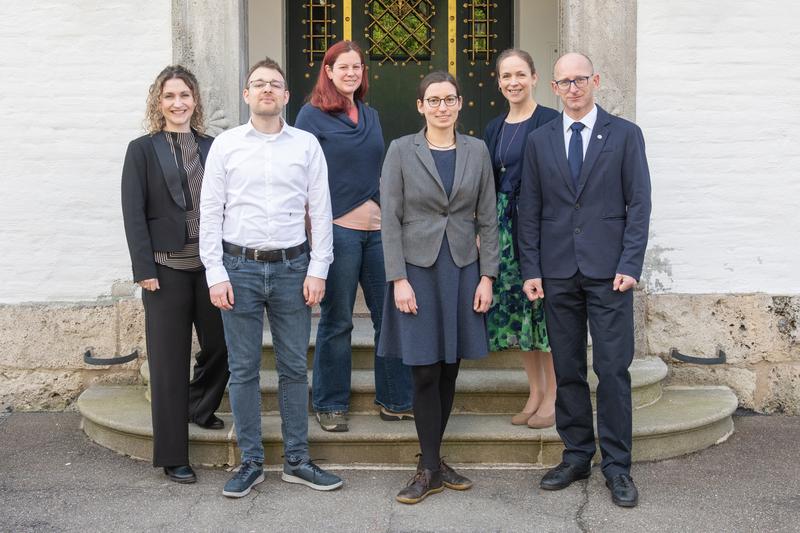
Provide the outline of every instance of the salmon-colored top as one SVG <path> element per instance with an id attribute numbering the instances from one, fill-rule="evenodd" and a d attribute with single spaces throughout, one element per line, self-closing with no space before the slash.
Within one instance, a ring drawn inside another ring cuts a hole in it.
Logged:
<path id="1" fill-rule="evenodd" d="M 381 228 L 381 215 L 379 205 L 374 201 L 370 199 L 359 206 L 340 217 L 333 220 L 333 223 L 349 229 L 364 231 L 379 231 Z"/>
<path id="2" fill-rule="evenodd" d="M 354 124 L 358 124 L 358 110 L 357 106 L 353 105 L 351 105 L 348 109 L 347 113 L 348 117 L 352 120 Z"/>

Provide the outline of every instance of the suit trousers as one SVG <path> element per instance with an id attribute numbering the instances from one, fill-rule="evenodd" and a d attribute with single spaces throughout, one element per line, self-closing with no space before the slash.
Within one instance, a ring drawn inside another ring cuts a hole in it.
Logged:
<path id="1" fill-rule="evenodd" d="M 596 451 L 590 391 L 587 379 L 587 318 L 593 344 L 593 368 L 599 379 L 597 390 L 597 427 L 602 460 L 602 472 L 608 478 L 630 472 L 632 436 L 631 384 L 629 370 L 634 351 L 633 328 L 633 290 L 621 293 L 613 290 L 613 279 L 591 279 L 578 272 L 569 279 L 544 278 L 543 283 L 546 324 L 552 350 L 557 384 L 556 411 L 557 430 L 565 445 L 563 460 L 570 464 L 588 465 Z"/>
<path id="2" fill-rule="evenodd" d="M 207 422 L 219 406 L 229 377 L 223 326 L 220 311 L 211 304 L 204 271 L 183 271 L 157 265 L 157 271 L 160 288 L 155 292 L 143 291 L 146 328 L 146 341 L 150 374 L 151 405 L 154 439 L 153 466 L 169 466 L 188 465 L 188 421 Z M 197 354 L 191 383 L 189 370 L 191 357 L 193 325 L 197 334 L 200 350 Z"/>

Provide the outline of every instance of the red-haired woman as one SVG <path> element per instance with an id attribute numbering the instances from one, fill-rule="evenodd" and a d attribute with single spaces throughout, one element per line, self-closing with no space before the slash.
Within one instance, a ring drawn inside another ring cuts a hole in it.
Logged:
<path id="1" fill-rule="evenodd" d="M 167 66 L 157 77 L 149 91 L 145 124 L 148 133 L 130 142 L 124 161 L 121 186 L 123 219 L 132 265 L 134 281 L 142 287 L 150 378 L 153 431 L 153 465 L 162 467 L 170 480 L 181 483 L 194 483 L 196 476 L 189 463 L 187 420 L 207 429 L 222 429 L 225 423 L 214 414 L 221 401 L 228 378 L 227 354 L 220 311 L 210 303 L 204 269 L 199 256 L 199 203 L 205 160 L 214 138 L 203 134 L 203 112 L 197 80 L 194 75 L 182 66 Z M 197 355 L 191 384 L 189 380 L 193 325 L 201 348 Z"/>
<path id="2" fill-rule="evenodd" d="M 379 195 L 380 174 L 384 150 L 383 136 L 377 112 L 363 103 L 368 87 L 364 54 L 354 41 L 340 41 L 330 47 L 324 57 L 317 82 L 306 104 L 300 109 L 295 126 L 313 133 L 319 140 L 327 162 L 333 217 L 334 261 L 329 270 L 316 340 L 313 375 L 313 406 L 322 429 L 328 431 L 346 431 L 350 397 L 352 319 L 357 287 L 361 285 L 372 320 L 376 346 L 380 334 L 385 286 L 385 275 L 381 236 L 381 217 Z M 410 370 L 398 359 L 374 358 L 376 400 L 382 420 L 393 421 L 412 417 L 412 388 Z"/>

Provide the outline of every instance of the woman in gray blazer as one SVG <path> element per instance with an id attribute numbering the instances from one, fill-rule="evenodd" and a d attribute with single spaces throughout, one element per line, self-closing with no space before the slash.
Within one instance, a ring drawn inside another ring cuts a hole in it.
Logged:
<path id="1" fill-rule="evenodd" d="M 456 133 L 455 127 L 462 101 L 457 81 L 448 72 L 436 71 L 427 75 L 418 86 L 417 108 L 427 123 L 421 132 L 392 141 L 383 164 L 380 192 L 382 207 L 382 238 L 388 287 L 384 304 L 383 323 L 378 349 L 378 356 L 400 358 L 412 368 L 414 387 L 413 411 L 422 453 L 416 475 L 396 497 L 399 502 L 413 504 L 446 487 L 458 490 L 470 489 L 472 482 L 456 472 L 440 459 L 440 445 L 453 403 L 456 379 L 461 359 L 476 359 L 488 356 L 488 338 L 485 315 L 492 302 L 492 283 L 498 272 L 499 254 L 494 182 L 491 160 L 485 144 L 480 140 Z"/>

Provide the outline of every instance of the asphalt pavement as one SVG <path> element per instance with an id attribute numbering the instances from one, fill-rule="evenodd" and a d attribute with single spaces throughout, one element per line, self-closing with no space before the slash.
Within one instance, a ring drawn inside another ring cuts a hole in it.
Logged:
<path id="1" fill-rule="evenodd" d="M 231 474 L 223 469 L 197 468 L 198 484 L 179 485 L 169 481 L 148 463 L 124 457 L 91 442 L 80 429 L 80 415 L 72 413 L 0 413 L 0 531 L 74 531 L 87 532 L 144 531 L 405 532 L 632 531 L 663 532 L 800 531 L 800 462 L 798 456 L 800 417 L 772 416 L 736 416 L 734 434 L 726 442 L 701 452 L 670 460 L 635 464 L 632 474 L 640 490 L 640 506 L 626 510 L 613 505 L 597 466 L 590 478 L 559 492 L 542 492 L 537 485 L 544 471 L 533 469 L 473 468 L 461 471 L 476 482 L 472 490 L 462 492 L 447 490 L 411 507 L 396 502 L 393 497 L 413 473 L 410 469 L 336 469 L 346 482 L 341 490 L 325 493 L 282 482 L 276 469 L 269 470 L 266 480 L 247 497 L 235 501 L 221 496 L 222 487 Z"/>

